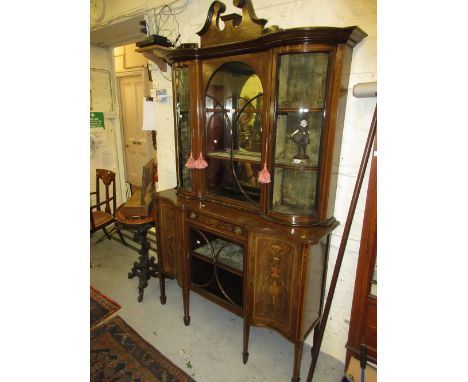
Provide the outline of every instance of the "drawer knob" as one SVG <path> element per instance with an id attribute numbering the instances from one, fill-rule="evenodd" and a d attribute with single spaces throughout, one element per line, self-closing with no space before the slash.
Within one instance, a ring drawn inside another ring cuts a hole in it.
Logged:
<path id="1" fill-rule="evenodd" d="M 235 233 L 240 235 L 242 231 L 240 227 L 235 227 L 234 231 Z"/>
<path id="2" fill-rule="evenodd" d="M 190 212 L 189 216 L 191 219 L 195 219 L 196 215 L 194 212 Z"/>

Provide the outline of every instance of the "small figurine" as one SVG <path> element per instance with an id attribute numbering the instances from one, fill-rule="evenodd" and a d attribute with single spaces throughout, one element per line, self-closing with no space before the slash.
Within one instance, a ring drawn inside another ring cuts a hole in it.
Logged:
<path id="1" fill-rule="evenodd" d="M 310 143 L 309 132 L 307 128 L 307 122 L 304 118 L 300 123 L 300 127 L 292 133 L 290 138 L 297 144 L 298 150 L 297 154 L 292 158 L 297 159 L 307 159 L 310 157 L 306 153 L 306 146 Z"/>

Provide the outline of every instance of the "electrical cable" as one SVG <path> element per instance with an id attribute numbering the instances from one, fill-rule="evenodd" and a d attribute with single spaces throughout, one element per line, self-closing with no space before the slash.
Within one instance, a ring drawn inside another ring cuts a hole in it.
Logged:
<path id="1" fill-rule="evenodd" d="M 176 16 L 184 12 L 191 0 L 185 0 L 181 5 L 175 5 L 181 1 L 180 0 L 176 0 L 151 9 L 147 11 L 146 16 L 153 19 L 150 24 L 154 26 L 154 34 L 163 35 L 175 44 L 176 44 L 180 36 L 180 25 Z"/>

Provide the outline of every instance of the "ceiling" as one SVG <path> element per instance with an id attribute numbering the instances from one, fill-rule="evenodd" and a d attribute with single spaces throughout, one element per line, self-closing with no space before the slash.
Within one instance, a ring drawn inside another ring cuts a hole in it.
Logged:
<path id="1" fill-rule="evenodd" d="M 144 20 L 144 15 L 137 15 L 119 22 L 116 22 L 98 29 L 91 30 L 90 35 L 90 43 L 100 46 L 117 46 L 135 42 L 144 38 L 146 35 L 140 32 L 140 28 L 139 21 Z"/>

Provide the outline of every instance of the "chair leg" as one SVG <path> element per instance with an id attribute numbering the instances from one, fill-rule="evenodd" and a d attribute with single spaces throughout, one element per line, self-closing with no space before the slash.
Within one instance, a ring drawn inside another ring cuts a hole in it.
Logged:
<path id="1" fill-rule="evenodd" d="M 102 241 L 106 238 L 106 235 L 102 235 L 96 242 L 96 244 L 100 243 Z"/>
<path id="2" fill-rule="evenodd" d="M 110 236 L 105 227 L 103 228 L 102 228 L 106 236 L 109 240 L 111 240 L 111 236 Z"/>
<path id="3" fill-rule="evenodd" d="M 116 227 L 117 228 L 115 228 L 118 234 L 120 239 L 123 243 L 123 244 L 127 246 L 127 244 L 125 240 L 123 234 L 122 236 L 121 230 Z"/>

